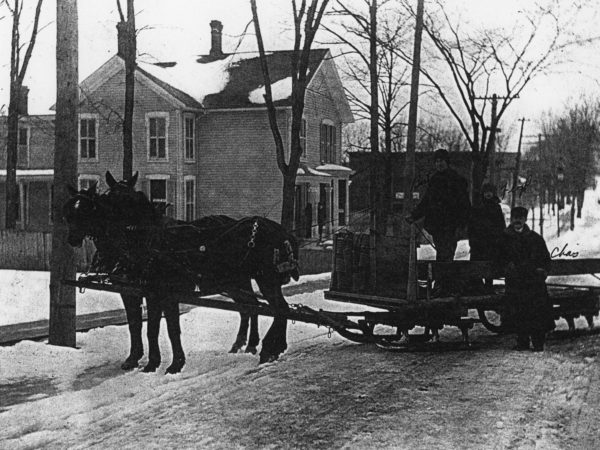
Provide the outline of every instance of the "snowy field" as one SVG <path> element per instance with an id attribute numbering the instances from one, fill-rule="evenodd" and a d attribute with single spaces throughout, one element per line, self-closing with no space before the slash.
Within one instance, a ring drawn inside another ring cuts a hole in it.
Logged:
<path id="1" fill-rule="evenodd" d="M 476 330 L 488 344 L 493 357 L 475 351 L 470 358 L 456 352 L 449 355 L 392 354 L 353 344 L 312 324 L 288 323 L 288 350 L 278 362 L 258 367 L 257 356 L 227 354 L 237 331 L 238 317 L 236 313 L 196 307 L 181 317 L 183 347 L 187 354 L 187 363 L 182 373 L 168 376 L 163 373 L 171 358 L 164 322 L 161 331 L 162 367 L 154 374 L 121 371 L 118 367 L 128 352 L 128 332 L 126 326 L 110 326 L 77 334 L 77 349 L 54 347 L 42 342 L 25 341 L 0 348 L 0 449 L 69 448 L 321 448 L 413 448 L 408 442 L 422 442 L 430 448 L 460 448 L 460 440 L 450 444 L 446 439 L 459 439 L 461 427 L 470 432 L 463 448 L 505 448 L 493 445 L 481 437 L 491 435 L 501 443 L 525 432 L 525 426 L 512 417 L 517 403 L 509 401 L 511 393 L 520 392 L 520 380 L 529 388 L 521 394 L 531 402 L 523 406 L 524 416 L 530 413 L 546 422 L 531 424 L 541 434 L 532 446 L 515 444 L 514 448 L 555 448 L 563 428 L 554 429 L 554 400 L 549 401 L 549 388 L 570 414 L 582 414 L 593 397 L 595 383 L 591 375 L 600 342 L 592 336 L 595 350 L 583 349 L 583 344 L 560 344 L 562 353 L 524 356 L 504 349 L 510 345 L 484 331 Z M 0 325 L 48 318 L 48 273 L 4 271 L 0 273 Z M 584 216 L 576 221 L 576 228 L 556 238 L 556 220 L 547 220 L 546 236 L 549 250 L 566 247 L 579 253 L 578 258 L 600 257 L 600 209 L 595 191 L 587 194 Z M 475 383 L 491 383 L 480 394 L 499 396 L 493 400 L 480 398 L 473 413 L 484 428 L 472 430 L 452 416 L 457 400 L 468 406 L 473 392 L 461 390 L 465 379 Z M 118 295 L 88 291 L 77 299 L 78 314 L 122 307 Z M 289 303 L 333 310 L 350 311 L 354 306 L 325 301 L 321 290 L 286 297 Z M 423 416 L 400 442 L 390 430 L 400 425 L 409 426 L 402 410 L 414 408 Z M 395 401 L 396 416 L 377 410 L 376 403 L 367 408 L 368 399 L 376 397 L 380 405 Z M 328 274 L 301 277 L 299 284 L 328 279 Z M 458 339 L 458 331 L 444 328 L 443 339 Z M 392 428 L 384 430 L 374 425 L 372 413 Z M 272 319 L 261 317 L 261 336 L 267 331 Z M 594 277 L 584 276 L 579 279 L 589 285 L 600 285 Z M 423 403 L 428 392 L 438 393 L 432 404 Z M 463 241 L 459 250 L 463 258 L 467 256 L 468 248 Z M 431 250 L 423 246 L 420 257 L 426 258 Z M 336 444 L 330 441 L 332 433 L 341 438 Z M 457 427 L 444 431 L 443 423 Z M 446 404 L 449 414 L 438 412 Z M 426 422 L 429 430 L 419 428 Z"/>

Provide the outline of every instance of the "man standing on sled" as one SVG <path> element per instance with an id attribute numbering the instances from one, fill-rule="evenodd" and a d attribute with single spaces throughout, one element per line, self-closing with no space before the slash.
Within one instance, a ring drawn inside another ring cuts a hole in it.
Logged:
<path id="1" fill-rule="evenodd" d="M 511 223 L 504 233 L 501 246 L 500 263 L 504 269 L 506 290 L 505 299 L 506 310 L 503 316 L 503 322 L 509 327 L 510 331 L 517 334 L 517 350 L 528 350 L 530 346 L 530 340 L 534 351 L 543 351 L 546 333 L 554 328 L 553 311 L 548 295 L 545 280 L 548 274 L 551 259 L 544 240 L 540 235 L 530 229 L 526 224 L 528 211 L 522 207 L 516 207 L 511 210 Z"/>
<path id="2" fill-rule="evenodd" d="M 409 224 L 424 217 L 424 228 L 431 234 L 436 252 L 436 261 L 441 262 L 453 261 L 461 231 L 467 226 L 468 219 L 471 206 L 469 198 L 467 180 L 450 167 L 449 152 L 443 148 L 434 152 L 435 173 L 430 178 L 426 193 L 421 201 L 406 219 Z M 453 289 L 452 280 L 446 279 L 437 279 L 434 295 L 442 297 L 449 294 Z"/>

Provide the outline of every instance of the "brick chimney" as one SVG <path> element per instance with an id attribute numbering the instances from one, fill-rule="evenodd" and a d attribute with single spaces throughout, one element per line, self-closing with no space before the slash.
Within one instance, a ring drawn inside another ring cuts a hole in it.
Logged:
<path id="1" fill-rule="evenodd" d="M 29 88 L 26 86 L 21 86 L 19 99 L 18 106 L 18 114 L 23 116 L 27 116 L 28 114 L 28 100 Z"/>
<path id="2" fill-rule="evenodd" d="M 210 21 L 211 33 L 211 43 L 210 56 L 217 57 L 223 56 L 222 45 L 222 34 L 223 26 L 221 22 L 217 20 Z"/>

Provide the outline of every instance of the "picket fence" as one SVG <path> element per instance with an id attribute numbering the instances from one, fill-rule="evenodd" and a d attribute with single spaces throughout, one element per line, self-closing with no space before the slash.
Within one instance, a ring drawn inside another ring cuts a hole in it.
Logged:
<path id="1" fill-rule="evenodd" d="M 33 271 L 49 271 L 52 245 L 52 233 L 5 230 L 0 230 L 0 269 L 28 270 Z M 302 274 L 311 274 L 329 272 L 331 268 L 332 258 L 332 251 L 328 249 L 316 249 L 300 248 L 300 254 L 301 270 Z M 75 248 L 75 259 L 78 271 L 82 272 L 88 269 L 95 250 L 94 243 L 86 240 L 81 248 Z"/>

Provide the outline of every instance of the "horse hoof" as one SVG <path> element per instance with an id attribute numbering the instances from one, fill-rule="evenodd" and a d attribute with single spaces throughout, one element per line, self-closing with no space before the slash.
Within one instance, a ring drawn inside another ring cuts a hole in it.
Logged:
<path id="1" fill-rule="evenodd" d="M 138 360 L 133 360 L 127 359 L 126 361 L 122 363 L 121 368 L 123 370 L 128 371 L 138 367 Z"/>
<path id="2" fill-rule="evenodd" d="M 144 367 L 143 372 L 146 373 L 152 373 L 156 371 L 160 364 L 161 363 L 149 363 Z"/>
<path id="3" fill-rule="evenodd" d="M 260 357 L 259 364 L 269 363 L 273 362 L 277 360 L 279 356 L 278 355 L 270 354 L 263 354 L 261 353 Z"/>
<path id="4" fill-rule="evenodd" d="M 245 350 L 245 353 L 249 353 L 256 356 L 257 350 L 256 346 L 247 346 Z"/>
<path id="5" fill-rule="evenodd" d="M 185 364 L 185 359 L 179 359 L 174 361 L 173 362 L 168 368 L 167 368 L 165 373 L 168 374 L 175 374 L 181 372 L 181 371 Z"/>
<path id="6" fill-rule="evenodd" d="M 231 354 L 238 353 L 241 349 L 243 347 L 237 344 L 234 344 L 229 351 L 229 353 L 233 353 Z"/>

